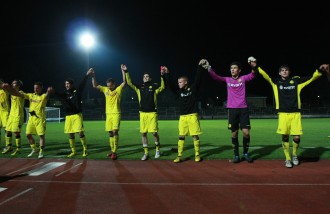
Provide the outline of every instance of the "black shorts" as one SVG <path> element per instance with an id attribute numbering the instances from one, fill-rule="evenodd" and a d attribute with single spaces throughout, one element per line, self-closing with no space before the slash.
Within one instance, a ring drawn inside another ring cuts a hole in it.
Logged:
<path id="1" fill-rule="evenodd" d="M 228 129 L 232 130 L 233 131 L 240 129 L 251 129 L 249 114 L 249 109 L 247 108 L 229 108 L 228 111 Z"/>

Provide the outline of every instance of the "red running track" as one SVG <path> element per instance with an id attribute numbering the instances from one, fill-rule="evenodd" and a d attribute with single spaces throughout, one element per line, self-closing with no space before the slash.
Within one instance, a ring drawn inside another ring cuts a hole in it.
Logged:
<path id="1" fill-rule="evenodd" d="M 315 162 L 304 162 L 300 165 L 290 169 L 284 167 L 284 161 L 276 160 L 257 160 L 253 163 L 242 162 L 236 165 L 225 160 L 208 160 L 198 163 L 190 160 L 177 164 L 171 161 L 159 160 L 137 161 L 119 160 L 115 161 L 109 160 L 98 161 L 94 160 L 43 159 L 0 159 L 0 213 L 20 214 L 39 213 L 153 213 L 161 214 L 178 213 L 196 213 L 200 214 L 215 213 L 277 213 L 330 213 L 330 160 L 322 160 Z M 50 170 L 45 166 L 55 166 Z"/>

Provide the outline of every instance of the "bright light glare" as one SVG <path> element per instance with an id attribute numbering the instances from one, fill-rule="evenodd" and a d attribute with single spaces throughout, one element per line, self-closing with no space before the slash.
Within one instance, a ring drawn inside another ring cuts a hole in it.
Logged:
<path id="1" fill-rule="evenodd" d="M 85 33 L 81 35 L 80 38 L 80 44 L 87 49 L 89 49 L 94 46 L 95 43 L 94 36 L 89 33 Z"/>

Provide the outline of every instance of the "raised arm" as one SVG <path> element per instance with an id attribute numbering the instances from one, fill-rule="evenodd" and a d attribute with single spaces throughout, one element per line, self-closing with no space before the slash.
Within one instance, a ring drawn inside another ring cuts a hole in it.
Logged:
<path id="1" fill-rule="evenodd" d="M 197 89 L 198 87 L 199 89 L 199 86 L 201 82 L 201 73 L 203 69 L 205 69 L 209 70 L 211 67 L 206 60 L 205 61 L 207 62 L 203 62 L 203 61 L 202 59 L 199 63 L 196 71 L 193 85 L 195 85 Z M 202 66 L 206 63 L 208 64 L 209 65 L 204 66 Z"/>
<path id="2" fill-rule="evenodd" d="M 177 80 L 175 84 L 174 81 L 171 75 L 170 76 L 170 72 L 169 69 L 165 66 L 161 66 L 161 74 L 164 78 L 165 82 L 164 80 L 165 88 L 166 88 L 170 89 L 174 94 L 175 92 L 175 94 L 179 92 L 179 88 L 177 84 Z"/>
<path id="3" fill-rule="evenodd" d="M 225 82 L 226 80 L 226 78 L 216 74 L 209 63 L 208 60 L 204 59 L 202 59 L 201 61 L 200 59 L 199 66 L 200 66 L 207 70 L 212 79 L 218 82 Z"/>
<path id="4" fill-rule="evenodd" d="M 10 93 L 11 95 L 16 96 L 23 98 L 24 98 L 24 94 L 21 93 L 17 90 L 11 85 L 7 83 L 2 83 L 4 82 L 0 81 L 0 88 L 1 88 L 6 91 Z"/>
<path id="5" fill-rule="evenodd" d="M 84 88 L 86 84 L 87 80 L 88 77 L 92 75 L 93 75 L 94 71 L 93 67 L 92 69 L 91 67 L 86 73 L 83 79 L 79 85 L 78 88 L 80 92 L 78 93 L 82 93 L 81 92 Z"/>
<path id="6" fill-rule="evenodd" d="M 91 75 L 92 77 L 92 82 L 93 88 L 98 89 L 99 89 L 100 86 L 99 85 L 96 80 L 95 72 L 94 69 Z"/>
<path id="7" fill-rule="evenodd" d="M 273 86 L 274 89 L 275 87 L 275 85 L 270 76 L 262 69 L 257 65 L 257 60 L 253 57 L 252 56 L 248 58 L 248 63 L 250 64 L 252 71 L 256 72 L 257 70 L 261 75 L 261 76 Z"/>
<path id="8" fill-rule="evenodd" d="M 165 89 L 165 83 L 164 78 L 165 70 L 167 70 L 167 67 L 163 66 L 161 66 L 161 72 L 160 70 L 161 76 L 161 82 L 160 86 L 156 91 L 157 94 Z"/>
<path id="9" fill-rule="evenodd" d="M 129 85 L 133 90 L 137 92 L 139 90 L 137 86 L 133 84 L 130 77 L 129 72 L 126 65 L 122 64 L 124 65 L 122 65 L 124 69 L 123 70 L 125 74 L 125 77 L 127 85 Z"/>
<path id="10" fill-rule="evenodd" d="M 256 73 L 258 71 L 257 60 L 252 56 L 248 58 L 248 63 L 249 63 L 251 67 L 251 71 L 252 73 Z"/>
<path id="11" fill-rule="evenodd" d="M 125 72 L 127 69 L 126 65 L 122 64 L 121 63 L 121 67 L 122 77 L 123 81 L 121 85 L 122 85 L 122 87 L 126 85 L 127 82 L 126 81 Z"/>

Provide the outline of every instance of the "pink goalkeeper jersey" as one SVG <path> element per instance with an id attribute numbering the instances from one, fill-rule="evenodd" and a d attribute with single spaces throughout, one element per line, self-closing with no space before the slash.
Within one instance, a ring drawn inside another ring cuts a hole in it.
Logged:
<path id="1" fill-rule="evenodd" d="M 255 78 L 255 74 L 256 73 L 252 72 L 246 75 L 241 76 L 237 79 L 235 79 L 231 77 L 223 77 L 218 75 L 214 72 L 212 68 L 209 71 L 211 78 L 218 82 L 226 82 L 227 88 L 227 108 L 245 108 L 247 107 L 246 94 L 246 82 L 250 81 Z"/>

